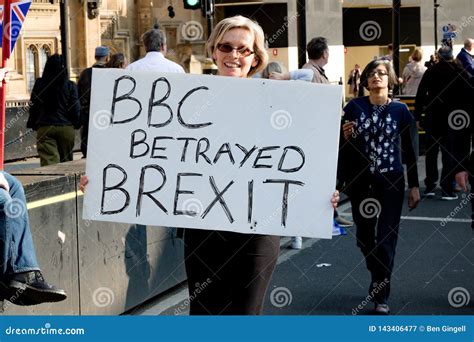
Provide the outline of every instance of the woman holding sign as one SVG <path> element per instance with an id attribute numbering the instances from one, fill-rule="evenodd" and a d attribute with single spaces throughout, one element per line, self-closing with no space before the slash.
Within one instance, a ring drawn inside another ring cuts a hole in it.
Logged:
<path id="1" fill-rule="evenodd" d="M 184 237 L 185 249 L 185 264 L 189 287 L 190 315 L 256 315 L 261 313 L 264 297 L 278 258 L 280 249 L 280 236 L 275 236 L 196 229 L 186 229 Z M 264 44 L 264 36 L 262 28 L 256 23 L 242 16 L 236 16 L 222 20 L 217 24 L 207 43 L 207 49 L 217 66 L 219 76 L 249 78 L 266 66 L 268 57 Z M 331 201 L 335 208 L 340 196 L 336 191 Z M 86 187 L 87 177 L 82 177 L 81 182 L 81 191 Z M 240 96 L 230 86 L 228 90 L 236 97 Z"/>
<path id="2" fill-rule="evenodd" d="M 351 199 L 353 217 L 357 227 L 357 244 L 364 255 L 367 267 L 372 277 L 368 296 L 374 301 L 376 314 L 389 314 L 389 307 L 387 303 L 390 291 L 391 278 L 405 189 L 404 171 L 401 158 L 399 143 L 402 137 L 402 150 L 406 159 L 409 189 L 408 205 L 411 210 L 416 207 L 420 199 L 416 158 L 410 134 L 410 126 L 414 124 L 414 118 L 404 103 L 391 101 L 388 96 L 389 89 L 393 89 L 396 79 L 391 62 L 384 60 L 374 60 L 364 69 L 363 76 L 367 81 L 365 85 L 371 95 L 351 100 L 344 109 L 344 118 L 346 122 L 343 126 L 344 137 L 348 142 L 341 149 L 350 163 L 350 170 L 345 170 L 347 183 L 350 185 L 346 191 Z"/>
<path id="3" fill-rule="evenodd" d="M 190 315 L 256 315 L 261 313 L 264 297 L 279 255 L 280 247 L 280 237 L 276 236 L 214 231 L 207 230 L 187 229 L 185 233 L 185 261 L 189 287 L 189 291 L 193 299 L 190 303 Z M 218 68 L 218 75 L 244 78 L 248 78 L 265 68 L 268 58 L 264 43 L 264 34 L 262 28 L 256 23 L 247 18 L 240 16 L 223 19 L 217 24 L 207 43 L 207 51 L 211 55 Z M 333 206 L 336 207 L 339 196 L 336 191 L 332 200 Z M 193 287 L 201 286 L 207 284 L 205 289 L 201 291 L 195 291 Z"/>

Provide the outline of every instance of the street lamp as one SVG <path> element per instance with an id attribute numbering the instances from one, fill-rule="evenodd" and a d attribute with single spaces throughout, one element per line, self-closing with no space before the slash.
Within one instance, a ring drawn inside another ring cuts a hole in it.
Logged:
<path id="1" fill-rule="evenodd" d="M 435 51 L 437 51 L 438 47 L 438 42 L 437 21 L 437 10 L 440 5 L 437 2 L 437 0 L 434 0 L 434 41 Z"/>

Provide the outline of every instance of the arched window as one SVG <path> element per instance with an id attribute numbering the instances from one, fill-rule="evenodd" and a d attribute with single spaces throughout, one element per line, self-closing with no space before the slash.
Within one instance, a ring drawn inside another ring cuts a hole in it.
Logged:
<path id="1" fill-rule="evenodd" d="M 39 51 L 39 73 L 41 76 L 44 69 L 44 66 L 48 57 L 51 55 L 51 50 L 48 45 L 46 45 L 46 44 L 42 46 Z"/>
<path id="2" fill-rule="evenodd" d="M 27 90 L 31 93 L 36 79 L 42 76 L 42 75 L 47 58 L 51 55 L 51 48 L 46 44 L 44 44 L 38 48 L 34 43 L 28 46 L 26 53 L 26 72 Z"/>
<path id="3" fill-rule="evenodd" d="M 36 47 L 37 46 L 31 45 L 26 49 L 26 76 L 27 86 L 28 92 L 31 92 L 33 88 L 35 81 L 38 76 L 37 68 L 37 64 L 36 60 L 38 55 L 38 51 Z"/>

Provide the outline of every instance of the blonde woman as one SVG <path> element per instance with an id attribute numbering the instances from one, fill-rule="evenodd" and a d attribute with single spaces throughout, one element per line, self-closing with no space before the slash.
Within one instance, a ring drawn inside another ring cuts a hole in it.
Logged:
<path id="1" fill-rule="evenodd" d="M 205 290 L 200 292 L 190 303 L 190 315 L 256 315 L 261 313 L 264 297 L 279 255 L 280 247 L 280 238 L 276 236 L 238 233 L 191 229 L 187 229 L 185 233 L 185 261 L 189 287 L 191 293 L 193 284 L 203 284 L 207 279 L 211 280 Z M 218 75 L 244 78 L 248 78 L 265 68 L 268 58 L 264 43 L 264 36 L 262 28 L 250 19 L 240 16 L 223 19 L 217 24 L 207 43 L 207 51 L 212 57 L 218 68 Z M 337 207 L 338 195 L 337 191 L 332 198 L 333 207 Z"/>
<path id="2" fill-rule="evenodd" d="M 427 69 L 422 62 L 423 52 L 421 48 L 416 48 L 410 57 L 411 61 L 407 64 L 403 71 L 402 77 L 403 79 L 403 84 L 402 91 L 403 95 L 416 95 L 418 87 L 424 73 Z"/>
<path id="3" fill-rule="evenodd" d="M 185 251 L 185 265 L 189 287 L 189 292 L 193 294 L 190 306 L 190 315 L 261 315 L 264 297 L 276 264 L 280 249 L 280 237 L 276 236 L 194 229 L 186 229 L 184 237 Z M 234 16 L 223 20 L 217 24 L 205 47 L 217 66 L 219 76 L 249 78 L 265 68 L 269 57 L 265 49 L 263 30 L 258 24 L 247 18 L 240 16 Z M 336 190 L 331 200 L 333 207 L 337 206 L 339 195 Z M 87 176 L 81 177 L 81 191 L 87 184 Z M 233 96 L 239 96 L 233 89 L 229 89 Z M 206 288 L 201 289 L 204 283 Z"/>

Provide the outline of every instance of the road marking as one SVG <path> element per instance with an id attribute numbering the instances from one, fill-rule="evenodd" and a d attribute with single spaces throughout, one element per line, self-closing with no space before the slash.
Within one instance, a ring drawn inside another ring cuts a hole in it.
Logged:
<path id="1" fill-rule="evenodd" d="M 463 223 L 471 223 L 471 219 L 457 219 L 446 217 L 426 217 L 406 216 L 402 216 L 401 219 L 404 220 L 426 221 L 446 222 Z"/>

